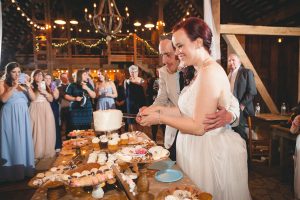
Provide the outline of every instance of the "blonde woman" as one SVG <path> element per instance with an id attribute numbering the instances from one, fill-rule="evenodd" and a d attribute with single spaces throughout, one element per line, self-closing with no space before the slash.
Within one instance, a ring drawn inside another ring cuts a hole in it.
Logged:
<path id="1" fill-rule="evenodd" d="M 111 81 L 109 80 L 107 75 L 99 73 L 99 81 L 96 86 L 96 95 L 98 99 L 97 104 L 97 110 L 102 110 L 115 109 L 116 107 L 114 97 L 115 99 L 118 95 L 115 84 Z"/>

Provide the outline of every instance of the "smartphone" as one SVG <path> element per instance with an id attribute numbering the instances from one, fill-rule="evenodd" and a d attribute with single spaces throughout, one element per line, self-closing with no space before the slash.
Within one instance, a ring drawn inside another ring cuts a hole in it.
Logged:
<path id="1" fill-rule="evenodd" d="M 55 81 L 52 81 L 50 84 L 51 91 L 54 91 L 57 86 Z"/>
<path id="2" fill-rule="evenodd" d="M 19 76 L 19 84 L 23 84 L 24 85 L 26 81 L 26 74 L 25 73 L 21 73 Z"/>
<path id="3" fill-rule="evenodd" d="M 46 85 L 45 81 L 42 81 L 40 84 L 40 86 L 42 90 L 46 90 Z"/>

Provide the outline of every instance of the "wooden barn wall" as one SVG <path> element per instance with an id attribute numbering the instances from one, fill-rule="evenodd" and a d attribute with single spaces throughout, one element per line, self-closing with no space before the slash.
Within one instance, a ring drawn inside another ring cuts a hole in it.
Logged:
<path id="1" fill-rule="evenodd" d="M 296 37 L 280 37 L 283 38 L 282 43 L 277 43 L 278 37 L 270 36 L 246 36 L 246 52 L 263 82 L 278 108 L 280 109 L 282 102 L 286 102 L 288 110 L 297 104 L 298 90 L 298 81 L 299 43 L 299 39 Z M 259 102 L 262 108 L 262 112 L 269 112 L 268 108 L 263 101 L 260 95 L 257 95 L 253 103 Z"/>

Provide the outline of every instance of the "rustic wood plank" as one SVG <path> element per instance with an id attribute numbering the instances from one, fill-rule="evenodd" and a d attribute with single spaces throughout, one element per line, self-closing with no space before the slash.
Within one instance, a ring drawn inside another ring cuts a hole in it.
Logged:
<path id="1" fill-rule="evenodd" d="M 269 94 L 267 90 L 256 71 L 253 65 L 242 47 L 237 39 L 235 35 L 224 34 L 223 37 L 228 45 L 230 46 L 235 53 L 239 56 L 242 63 L 245 67 L 250 69 L 253 71 L 257 88 L 263 99 L 268 107 L 272 113 L 278 114 L 279 113 L 277 108 L 274 102 Z"/>
<path id="2" fill-rule="evenodd" d="M 255 24 L 266 25 L 270 24 L 274 24 L 277 22 L 282 21 L 294 16 L 296 19 L 296 16 L 299 12 L 300 5 L 300 1 L 287 1 L 287 3 L 286 5 L 282 7 L 282 6 L 279 7 L 275 10 L 266 15 L 261 15 L 256 21 L 255 19 Z"/>
<path id="3" fill-rule="evenodd" d="M 221 24 L 220 27 L 220 33 L 223 34 L 235 34 L 254 35 L 276 35 L 295 36 L 300 36 L 300 28 L 294 27 L 279 27 L 263 26 L 243 25 L 237 25 L 225 24 Z"/>

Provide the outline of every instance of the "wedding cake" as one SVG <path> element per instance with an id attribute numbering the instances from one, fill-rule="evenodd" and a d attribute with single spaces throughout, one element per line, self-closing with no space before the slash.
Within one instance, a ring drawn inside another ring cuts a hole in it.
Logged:
<path id="1" fill-rule="evenodd" d="M 101 131 L 101 132 L 117 130 L 117 129 L 121 128 L 123 114 L 122 113 L 120 110 L 112 109 L 110 110 L 100 110 L 93 112 L 94 124 L 95 131 Z"/>

